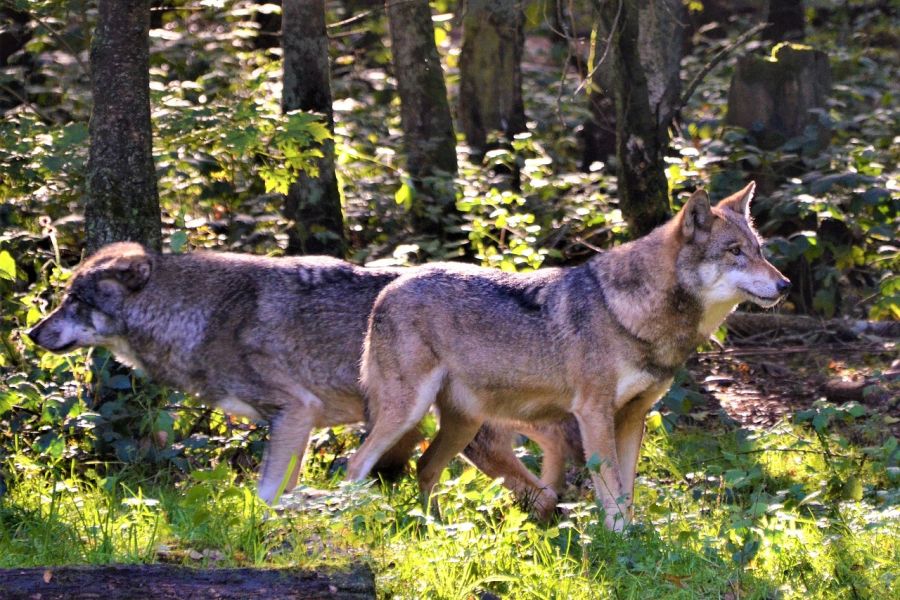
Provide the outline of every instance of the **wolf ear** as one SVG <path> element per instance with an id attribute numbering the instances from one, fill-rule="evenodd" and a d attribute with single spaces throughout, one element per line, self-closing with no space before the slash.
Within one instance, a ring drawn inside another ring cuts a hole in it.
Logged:
<path id="1" fill-rule="evenodd" d="M 752 180 L 747 186 L 738 192 L 720 201 L 718 206 L 722 208 L 726 208 L 743 216 L 748 219 L 750 218 L 750 203 L 754 196 L 756 184 Z"/>
<path id="2" fill-rule="evenodd" d="M 143 253 L 127 254 L 117 257 L 105 266 L 102 275 L 102 280 L 115 282 L 131 292 L 136 292 L 145 286 L 150 276 L 152 264 L 151 257 Z"/>
<path id="3" fill-rule="evenodd" d="M 710 231 L 713 218 L 708 195 L 705 190 L 698 190 L 693 193 L 684 206 L 681 211 L 681 231 L 686 240 L 693 240 L 699 231 L 706 232 Z"/>

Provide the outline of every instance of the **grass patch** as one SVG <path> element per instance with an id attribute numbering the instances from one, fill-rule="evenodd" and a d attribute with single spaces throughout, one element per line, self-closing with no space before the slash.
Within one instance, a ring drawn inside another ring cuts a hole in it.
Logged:
<path id="1" fill-rule="evenodd" d="M 822 437 L 807 426 L 783 425 L 761 434 L 734 430 L 711 433 L 695 429 L 651 432 L 645 442 L 637 493 L 637 523 L 622 536 L 607 532 L 589 491 L 573 490 L 578 496 L 564 506 L 563 514 L 550 525 L 539 524 L 517 507 L 507 490 L 460 463 L 446 473 L 438 491 L 442 513 L 440 522 L 420 509 L 411 477 L 394 486 L 346 486 L 327 476 L 320 458 L 307 465 L 306 484 L 327 490 L 313 495 L 301 487 L 294 495 L 297 510 L 271 511 L 256 499 L 254 487 L 223 463 L 214 468 L 194 471 L 187 480 L 171 484 L 142 482 L 125 472 L 112 479 L 60 463 L 49 469 L 30 463 L 24 454 L 13 458 L 8 492 L 0 501 L 0 565 L 6 567 L 164 561 L 210 566 L 339 565 L 357 559 L 372 564 L 383 597 L 470 598 L 488 592 L 507 598 L 636 598 L 659 597 L 806 598 L 889 598 L 898 578 L 900 527 L 897 487 L 888 465 L 896 450 L 889 440 L 879 447 L 830 446 L 831 436 Z M 850 479 L 863 482 L 859 496 Z"/>

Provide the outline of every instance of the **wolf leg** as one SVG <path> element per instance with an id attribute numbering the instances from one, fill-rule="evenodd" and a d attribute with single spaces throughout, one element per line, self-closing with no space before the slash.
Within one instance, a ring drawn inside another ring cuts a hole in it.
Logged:
<path id="1" fill-rule="evenodd" d="M 574 412 L 579 424 L 583 441 L 585 457 L 589 464 L 599 459 L 599 468 L 591 468 L 591 476 L 597 498 L 606 513 L 605 523 L 608 528 L 615 531 L 621 531 L 624 527 L 627 517 L 623 501 L 623 489 L 615 441 L 614 418 L 606 401 L 585 403 Z"/>
<path id="2" fill-rule="evenodd" d="M 395 481 L 403 474 L 412 455 L 418 445 L 423 441 L 424 437 L 421 431 L 415 427 L 402 436 L 399 441 L 389 448 L 379 459 L 371 471 L 376 478 L 381 478 L 387 481 Z"/>
<path id="3" fill-rule="evenodd" d="M 373 409 L 373 422 L 367 438 L 354 455 L 349 460 L 347 477 L 349 481 L 360 481 L 367 476 L 381 456 L 419 423 L 435 400 L 446 373 L 443 369 L 435 368 L 422 378 L 416 390 L 411 390 L 410 386 L 395 376 L 377 386 L 369 385 L 371 405 Z"/>
<path id="4" fill-rule="evenodd" d="M 615 416 L 615 434 L 616 446 L 621 472 L 621 479 L 624 492 L 627 496 L 627 508 L 629 520 L 633 517 L 634 486 L 641 443 L 643 435 L 646 414 L 669 387 L 671 381 L 649 389 L 620 409 Z"/>
<path id="5" fill-rule="evenodd" d="M 258 488 L 258 493 L 261 499 L 270 505 L 277 501 L 279 490 L 286 479 L 284 491 L 290 491 L 295 487 L 302 467 L 303 459 L 310 434 L 316 420 L 315 409 L 306 405 L 294 405 L 275 417 L 271 423 L 270 438 L 265 451 Z M 294 465 L 291 465 L 291 458 L 295 457 Z M 288 467 L 292 467 L 289 474 Z"/>
<path id="6" fill-rule="evenodd" d="M 495 427 L 485 422 L 479 430 L 475 437 L 463 451 L 464 456 L 476 467 L 491 478 L 502 478 L 504 486 L 511 490 L 524 505 L 530 506 L 540 520 L 547 520 L 553 515 L 558 498 L 557 493 L 547 484 L 536 477 L 515 455 L 512 445 L 512 431 L 503 427 Z M 531 438 L 531 430 L 523 426 L 523 432 Z M 544 449 L 545 462 L 549 451 Z"/>
<path id="7" fill-rule="evenodd" d="M 522 427 L 520 431 L 539 445 L 543 453 L 540 480 L 551 487 L 559 496 L 565 488 L 565 476 L 566 460 L 573 453 L 565 433 L 565 423 L 549 423 Z"/>
<path id="8" fill-rule="evenodd" d="M 433 488 L 439 480 L 442 471 L 456 455 L 463 451 L 475 436 L 482 424 L 482 420 L 469 417 L 453 410 L 442 409 L 440 415 L 440 428 L 432 442 L 417 463 L 417 475 L 420 489 L 423 499 L 423 504 L 429 498 Z"/>

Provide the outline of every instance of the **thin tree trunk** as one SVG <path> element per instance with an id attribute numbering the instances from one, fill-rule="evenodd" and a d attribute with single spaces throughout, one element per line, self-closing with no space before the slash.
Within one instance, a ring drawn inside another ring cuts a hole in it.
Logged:
<path id="1" fill-rule="evenodd" d="M 93 105 L 89 128 L 90 142 L 87 170 L 87 195 L 85 207 L 86 242 L 89 253 L 110 242 L 128 240 L 140 242 L 158 250 L 161 245 L 161 220 L 152 148 L 149 91 L 149 0 L 98 0 L 98 20 L 91 47 L 91 78 Z"/>
<path id="2" fill-rule="evenodd" d="M 284 0 L 282 10 L 282 42 L 284 63 L 282 107 L 285 112 L 296 110 L 314 111 L 326 115 L 330 131 L 334 131 L 324 0 Z M 323 157 L 317 160 L 318 176 L 314 178 L 303 172 L 291 187 L 285 199 L 284 214 L 294 222 L 289 231 L 288 254 L 327 254 L 343 258 L 347 249 L 340 196 L 335 173 L 334 140 L 326 140 L 321 147 Z"/>
<path id="3" fill-rule="evenodd" d="M 616 0 L 608 1 L 594 0 L 601 22 L 601 30 L 609 32 L 611 48 L 607 60 L 611 61 L 612 73 L 611 84 L 616 110 L 616 154 L 618 165 L 618 192 L 621 209 L 633 237 L 644 235 L 669 218 L 668 187 L 665 173 L 664 152 L 669 142 L 668 133 L 669 119 L 659 119 L 660 104 L 656 104 L 656 110 L 651 109 L 651 89 L 642 63 L 640 33 L 640 0 Z"/>
<path id="4" fill-rule="evenodd" d="M 391 38 L 394 72 L 398 85 L 407 167 L 416 191 L 412 206 L 413 225 L 418 233 L 445 239 L 448 222 L 458 221 L 455 205 L 455 192 L 453 179 L 457 171 L 455 139 L 440 59 L 435 43 L 430 7 L 427 0 L 387 0 L 386 4 Z"/>
<path id="5" fill-rule="evenodd" d="M 526 121 L 522 96 L 521 60 L 524 47 L 524 18 L 520 0 L 467 0 L 462 8 L 464 32 L 460 58 L 460 85 L 458 121 L 469 145 L 477 152 L 484 151 L 488 132 L 494 130 L 502 131 L 509 137 L 526 130 Z"/>

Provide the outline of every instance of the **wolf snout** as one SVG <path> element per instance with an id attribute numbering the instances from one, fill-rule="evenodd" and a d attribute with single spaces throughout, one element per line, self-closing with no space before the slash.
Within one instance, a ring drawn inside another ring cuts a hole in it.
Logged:
<path id="1" fill-rule="evenodd" d="M 784 278 L 776 283 L 776 289 L 779 294 L 784 295 L 788 293 L 792 286 L 791 280 Z"/>

